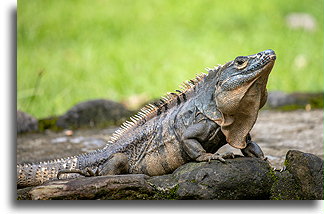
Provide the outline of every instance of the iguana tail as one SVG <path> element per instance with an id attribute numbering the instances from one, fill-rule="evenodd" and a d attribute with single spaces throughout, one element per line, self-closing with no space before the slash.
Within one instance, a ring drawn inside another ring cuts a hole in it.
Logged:
<path id="1" fill-rule="evenodd" d="M 57 179 L 57 175 L 59 171 L 64 170 L 72 170 L 77 168 L 78 162 L 78 156 L 73 156 L 75 157 L 71 157 L 53 160 L 43 162 L 35 163 L 26 163 L 17 165 L 17 187 L 20 188 L 30 186 L 34 186 L 39 185 L 49 180 L 53 180 Z M 73 174 L 64 174 L 61 178 L 71 178 L 79 175 Z"/>

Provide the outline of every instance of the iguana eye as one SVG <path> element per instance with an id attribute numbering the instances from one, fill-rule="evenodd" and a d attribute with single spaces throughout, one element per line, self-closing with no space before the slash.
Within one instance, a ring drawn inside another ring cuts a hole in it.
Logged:
<path id="1" fill-rule="evenodd" d="M 240 59 L 235 62 L 239 65 L 241 65 L 245 62 L 241 59 Z"/>
<path id="2" fill-rule="evenodd" d="M 235 64 L 238 69 L 243 69 L 247 66 L 247 62 L 248 62 L 246 58 L 242 57 L 237 57 L 235 60 Z"/>

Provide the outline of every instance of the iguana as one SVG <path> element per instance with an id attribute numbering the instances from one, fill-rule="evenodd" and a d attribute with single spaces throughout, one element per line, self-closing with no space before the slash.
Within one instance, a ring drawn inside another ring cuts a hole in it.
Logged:
<path id="1" fill-rule="evenodd" d="M 22 187 L 39 185 L 46 181 L 61 178 L 74 178 L 80 176 L 90 176 L 133 173 L 138 174 L 145 174 L 152 176 L 170 173 L 180 166 L 190 161 L 209 161 L 213 159 L 222 161 L 233 154 L 221 155 L 217 153 L 218 149 L 228 143 L 233 147 L 241 150 L 244 156 L 264 158 L 263 152 L 257 144 L 251 141 L 249 133 L 256 121 L 259 109 L 265 104 L 267 97 L 266 84 L 276 58 L 275 52 L 269 49 L 253 55 L 236 57 L 234 60 L 222 65 L 209 69 L 207 74 L 203 73 L 198 75 L 193 79 L 183 83 L 181 90 L 176 90 L 176 93 L 170 93 L 158 102 L 146 105 L 137 114 L 121 125 L 104 148 L 87 153 L 65 158 L 37 163 L 17 165 L 17 186 Z"/>

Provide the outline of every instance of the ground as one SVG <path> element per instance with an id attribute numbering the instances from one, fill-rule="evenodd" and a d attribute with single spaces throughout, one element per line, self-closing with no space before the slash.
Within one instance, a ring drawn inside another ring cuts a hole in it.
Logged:
<path id="1" fill-rule="evenodd" d="M 309 111 L 301 110 L 284 112 L 280 111 L 260 111 L 258 119 L 251 133 L 254 141 L 258 143 L 273 166 L 279 169 L 282 167 L 287 151 L 294 149 L 309 153 L 315 154 L 323 159 L 323 109 Z M 108 128 L 100 130 L 80 130 L 74 131 L 72 136 L 68 136 L 72 133 L 62 131 L 57 133 L 49 131 L 42 133 L 37 133 L 18 135 L 17 140 L 17 163 L 41 161 L 49 159 L 58 158 L 74 155 L 84 152 L 88 152 L 104 146 L 106 140 L 109 140 L 110 136 L 116 128 Z M 233 151 L 235 153 L 240 154 L 239 150 L 232 148 L 226 144 L 219 152 Z"/>

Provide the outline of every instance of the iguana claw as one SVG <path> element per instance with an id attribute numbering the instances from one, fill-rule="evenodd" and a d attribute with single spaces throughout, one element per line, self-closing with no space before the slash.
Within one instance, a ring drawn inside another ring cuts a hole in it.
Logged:
<path id="1" fill-rule="evenodd" d="M 282 172 L 286 170 L 286 166 L 283 166 L 280 170 L 280 172 Z"/>

